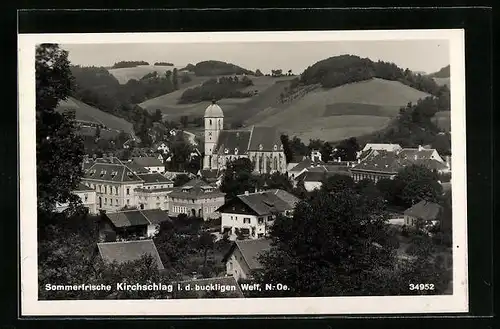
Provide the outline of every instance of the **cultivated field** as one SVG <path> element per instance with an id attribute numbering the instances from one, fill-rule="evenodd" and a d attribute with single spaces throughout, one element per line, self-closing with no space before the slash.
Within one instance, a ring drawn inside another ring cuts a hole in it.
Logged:
<path id="1" fill-rule="evenodd" d="M 155 71 L 160 74 L 164 74 L 167 70 L 173 71 L 174 68 L 180 69 L 183 67 L 171 66 L 163 66 L 145 65 L 135 66 L 137 67 L 124 68 L 108 69 L 109 72 L 118 80 L 120 84 L 124 84 L 128 81 L 132 79 L 138 80 L 147 74 Z"/>
<path id="2" fill-rule="evenodd" d="M 108 128 L 112 130 L 121 131 L 131 134 L 133 134 L 133 125 L 127 121 L 121 118 L 117 117 L 93 107 L 71 97 L 69 97 L 66 101 L 62 101 L 59 105 L 56 110 L 62 112 L 67 110 L 71 110 L 75 112 L 76 120 L 92 122 L 101 124 Z"/>
<path id="3" fill-rule="evenodd" d="M 292 135 L 296 135 L 306 140 L 313 138 L 319 138 L 330 141 L 338 140 L 353 136 L 363 135 L 383 128 L 390 120 L 398 114 L 400 107 L 404 106 L 409 102 L 414 102 L 429 95 L 398 82 L 379 79 L 371 79 L 371 80 L 350 84 L 331 89 L 318 89 L 293 102 L 287 107 L 283 109 L 269 107 L 247 122 L 249 123 L 264 126 L 273 126 Z"/>

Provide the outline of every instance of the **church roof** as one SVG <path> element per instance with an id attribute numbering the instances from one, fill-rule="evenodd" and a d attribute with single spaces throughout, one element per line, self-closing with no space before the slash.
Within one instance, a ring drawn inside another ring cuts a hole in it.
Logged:
<path id="1" fill-rule="evenodd" d="M 212 153 L 224 155 L 246 154 L 250 140 L 251 132 L 242 130 L 222 130 L 219 135 L 217 144 Z"/>
<path id="2" fill-rule="evenodd" d="M 204 117 L 217 118 L 223 118 L 224 116 L 223 112 L 219 105 L 218 105 L 214 102 L 211 104 L 206 108 Z"/>
<path id="3" fill-rule="evenodd" d="M 280 134 L 276 128 L 272 127 L 259 127 L 253 126 L 251 133 L 251 140 L 247 150 L 252 151 L 257 151 L 261 150 L 261 145 L 263 151 L 278 151 L 282 149 L 281 139 Z M 274 148 L 276 145 L 276 149 Z"/>

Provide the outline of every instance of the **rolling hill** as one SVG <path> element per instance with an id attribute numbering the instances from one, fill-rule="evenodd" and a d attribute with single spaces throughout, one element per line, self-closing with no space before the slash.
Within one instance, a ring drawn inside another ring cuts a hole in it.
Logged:
<path id="1" fill-rule="evenodd" d="M 123 131 L 133 136 L 134 135 L 133 126 L 131 123 L 123 119 L 112 115 L 80 101 L 70 96 L 66 101 L 61 101 L 56 109 L 57 111 L 62 112 L 67 110 L 71 110 L 75 112 L 75 117 L 77 121 L 87 122 L 104 125 L 109 130 L 117 133 Z M 82 130 L 88 133 L 91 133 L 87 131 L 91 128 Z"/>
<path id="2" fill-rule="evenodd" d="M 450 65 L 449 65 L 442 68 L 438 71 L 429 75 L 437 84 L 441 86 L 445 85 L 450 86 Z"/>
<path id="3" fill-rule="evenodd" d="M 132 79 L 138 80 L 147 74 L 155 71 L 159 73 L 159 74 L 163 74 L 167 71 L 173 71 L 174 68 L 181 69 L 181 67 L 175 66 L 165 66 L 143 65 L 134 67 L 116 68 L 107 69 L 117 80 L 118 80 L 120 84 L 124 84 L 128 81 Z"/>
<path id="4" fill-rule="evenodd" d="M 430 95 L 398 82 L 374 78 L 370 80 L 344 85 L 330 89 L 320 88 L 308 93 L 303 97 L 293 102 L 286 108 L 278 111 L 271 109 L 266 110 L 270 115 L 266 117 L 264 113 L 247 121 L 247 124 L 276 127 L 291 135 L 295 135 L 305 141 L 316 138 L 329 141 L 336 141 L 346 138 L 366 134 L 380 129 L 386 126 L 390 120 L 398 115 L 400 108 L 410 102 L 414 102 Z"/>

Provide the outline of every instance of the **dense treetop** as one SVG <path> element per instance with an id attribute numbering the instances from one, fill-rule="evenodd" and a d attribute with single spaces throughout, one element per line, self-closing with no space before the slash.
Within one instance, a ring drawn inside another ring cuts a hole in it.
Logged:
<path id="1" fill-rule="evenodd" d="M 115 63 L 112 67 L 113 69 L 120 68 L 126 68 L 135 67 L 141 65 L 149 65 L 149 63 L 145 61 L 122 61 Z"/>
<path id="2" fill-rule="evenodd" d="M 450 65 L 448 65 L 442 68 L 438 71 L 430 75 L 431 77 L 442 78 L 446 78 L 450 77 Z"/>
<path id="3" fill-rule="evenodd" d="M 307 85 L 312 84 L 320 84 L 326 88 L 331 88 L 350 83 L 358 82 L 375 78 L 397 81 L 416 89 L 433 95 L 437 95 L 443 87 L 440 87 L 432 78 L 414 73 L 408 69 L 404 70 L 393 63 L 381 61 L 375 62 L 367 58 L 351 55 L 343 55 L 333 57 L 320 61 L 309 67 L 301 74 L 300 82 Z"/>
<path id="4" fill-rule="evenodd" d="M 213 60 L 209 60 L 200 62 L 195 65 L 189 64 L 184 68 L 195 73 L 198 76 L 205 76 L 228 75 L 235 75 L 248 74 L 253 75 L 253 72 L 233 64 L 220 61 Z"/>
<path id="5" fill-rule="evenodd" d="M 157 66 L 174 66 L 174 64 L 173 63 L 165 62 L 155 62 L 154 65 Z"/>

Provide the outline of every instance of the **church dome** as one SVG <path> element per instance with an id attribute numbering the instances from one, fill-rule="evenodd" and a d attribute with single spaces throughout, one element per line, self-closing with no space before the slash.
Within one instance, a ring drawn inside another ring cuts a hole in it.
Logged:
<path id="1" fill-rule="evenodd" d="M 219 105 L 217 105 L 215 101 L 212 101 L 212 104 L 209 105 L 206 110 L 205 113 L 204 117 L 217 118 L 223 118 L 224 116 L 223 112 Z"/>

